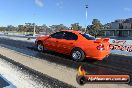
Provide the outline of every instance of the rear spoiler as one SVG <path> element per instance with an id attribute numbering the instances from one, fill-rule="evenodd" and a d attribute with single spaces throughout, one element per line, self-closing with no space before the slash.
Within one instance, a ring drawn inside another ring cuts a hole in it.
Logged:
<path id="1" fill-rule="evenodd" d="M 98 39 L 94 41 L 94 43 L 98 43 L 105 42 L 109 42 L 110 38 L 100 38 L 102 39 Z"/>

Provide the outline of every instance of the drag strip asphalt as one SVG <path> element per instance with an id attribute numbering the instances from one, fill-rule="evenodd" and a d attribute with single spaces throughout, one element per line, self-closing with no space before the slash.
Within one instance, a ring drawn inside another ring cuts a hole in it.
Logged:
<path id="1" fill-rule="evenodd" d="M 93 74 L 127 74 L 132 75 L 132 57 L 128 56 L 118 55 L 110 54 L 110 56 L 102 61 L 95 61 L 87 60 L 83 62 L 76 62 L 72 60 L 71 59 L 69 56 L 67 56 L 60 54 L 52 52 L 46 51 L 48 52 L 38 52 L 34 46 L 34 43 L 27 42 L 15 40 L 8 39 L 4 38 L 0 38 L 0 46 L 8 48 L 24 54 L 38 58 L 44 60 L 61 65 L 76 69 L 81 65 L 83 65 L 86 69 L 88 73 Z"/>
<path id="2" fill-rule="evenodd" d="M 97 69 L 97 71 L 95 70 L 90 72 L 94 72 L 98 74 L 106 74 L 110 73 L 108 74 L 114 73 L 121 73 L 132 74 L 132 58 L 131 56 L 127 56 L 119 55 L 110 54 L 110 56 L 102 61 L 97 61 L 87 60 L 83 62 L 76 62 L 72 60 L 71 59 L 69 56 L 67 56 L 60 54 L 52 52 L 48 52 L 50 51 L 43 53 L 41 53 L 36 50 L 34 46 L 34 43 L 27 42 L 15 40 L 8 39 L 4 38 L 0 38 L 0 45 L 14 50 L 18 52 L 23 53 L 27 55 L 39 58 L 45 60 L 59 64 L 63 65 L 73 68 L 77 69 L 80 65 L 84 65 L 89 68 L 88 71 L 89 69 L 90 71 L 90 66 L 94 66 Z M 100 68 L 98 67 L 103 67 L 105 69 L 109 68 L 110 71 L 103 71 L 103 69 L 99 71 L 97 68 Z M 123 67 L 125 68 L 122 68 Z M 112 70 L 114 71 L 111 71 Z M 118 72 L 117 71 L 118 69 Z"/>

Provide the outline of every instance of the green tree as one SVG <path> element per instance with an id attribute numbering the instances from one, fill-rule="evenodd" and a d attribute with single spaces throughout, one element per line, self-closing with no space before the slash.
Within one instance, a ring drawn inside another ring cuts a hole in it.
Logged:
<path id="1" fill-rule="evenodd" d="M 45 32 L 47 34 L 49 28 L 48 27 L 46 24 L 41 25 L 43 26 L 36 26 L 36 33 L 43 32 Z"/>
<path id="2" fill-rule="evenodd" d="M 57 30 L 55 31 L 59 31 L 69 29 L 67 27 L 62 24 L 60 24 L 56 26 L 56 28 Z"/>
<path id="3" fill-rule="evenodd" d="M 102 25 L 98 19 L 93 19 L 92 23 L 93 24 L 89 26 L 89 30 L 88 28 L 90 34 L 96 37 L 97 36 L 101 35 Z"/>
<path id="4" fill-rule="evenodd" d="M 6 27 L 6 31 L 16 31 L 16 27 L 12 26 L 13 25 L 9 25 Z"/>
<path id="5" fill-rule="evenodd" d="M 25 27 L 23 26 L 25 25 L 18 25 L 18 30 L 16 31 L 23 32 L 24 32 Z"/>
<path id="6" fill-rule="evenodd" d="M 33 32 L 34 27 L 34 23 L 25 23 L 25 27 L 24 32 Z"/>
<path id="7" fill-rule="evenodd" d="M 6 31 L 6 27 L 0 27 L 0 31 Z"/>
<path id="8" fill-rule="evenodd" d="M 73 30 L 77 30 L 77 31 L 82 29 L 82 26 L 79 25 L 79 23 L 73 23 L 75 24 L 71 24 L 71 29 Z"/>
<path id="9" fill-rule="evenodd" d="M 51 25 L 50 28 L 53 32 L 58 31 L 65 30 L 69 28 L 63 25 L 64 24 L 60 24 L 58 25 Z"/>

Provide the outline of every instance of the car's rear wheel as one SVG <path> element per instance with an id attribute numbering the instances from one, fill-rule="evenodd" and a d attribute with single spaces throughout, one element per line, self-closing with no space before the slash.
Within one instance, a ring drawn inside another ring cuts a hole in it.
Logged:
<path id="1" fill-rule="evenodd" d="M 71 56 L 74 61 L 83 61 L 85 58 L 85 53 L 83 52 L 84 51 L 79 48 L 76 48 L 72 50 Z"/>
<path id="2" fill-rule="evenodd" d="M 42 43 L 43 42 L 38 42 L 37 45 L 37 50 L 41 52 L 45 51 L 44 50 L 44 47 Z"/>

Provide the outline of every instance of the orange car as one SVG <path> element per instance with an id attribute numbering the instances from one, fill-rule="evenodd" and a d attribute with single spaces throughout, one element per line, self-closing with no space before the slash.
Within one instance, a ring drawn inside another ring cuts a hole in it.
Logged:
<path id="1" fill-rule="evenodd" d="M 88 34 L 84 33 L 79 32 L 81 31 L 66 30 L 62 30 L 64 31 L 57 32 L 47 36 L 39 37 L 37 38 L 35 42 L 37 46 L 37 48 L 39 51 L 48 50 L 53 51 L 64 54 L 69 55 L 71 55 L 72 59 L 76 61 L 82 61 L 86 58 L 92 58 L 96 60 L 104 60 L 102 59 L 109 55 L 110 51 L 109 44 L 109 38 L 96 39 L 92 36 Z"/>

